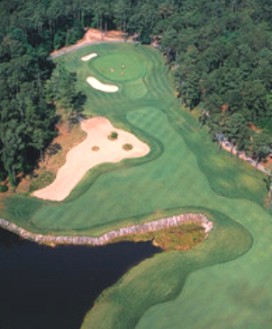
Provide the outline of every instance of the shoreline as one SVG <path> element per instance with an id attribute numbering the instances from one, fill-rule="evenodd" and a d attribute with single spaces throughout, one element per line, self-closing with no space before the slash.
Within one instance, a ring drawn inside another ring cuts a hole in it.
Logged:
<path id="1" fill-rule="evenodd" d="M 131 235 L 140 234 L 157 231 L 167 228 L 176 227 L 184 223 L 192 222 L 199 223 L 203 228 L 207 238 L 209 232 L 213 229 L 213 222 L 209 221 L 207 217 L 200 213 L 186 213 L 164 218 L 146 223 L 123 227 L 119 229 L 112 230 L 97 237 L 85 236 L 62 236 L 46 235 L 30 232 L 15 224 L 0 218 L 0 228 L 4 229 L 15 234 L 24 239 L 53 247 L 59 245 L 98 246 L 102 246 L 111 243 L 113 240 Z"/>

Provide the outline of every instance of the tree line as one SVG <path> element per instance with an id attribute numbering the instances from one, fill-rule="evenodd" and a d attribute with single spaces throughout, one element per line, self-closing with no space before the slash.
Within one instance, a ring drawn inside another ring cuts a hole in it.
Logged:
<path id="1" fill-rule="evenodd" d="M 236 1 L 232 0 L 196 1 L 181 1 L 180 6 L 154 31 L 161 36 L 161 45 L 173 72 L 180 101 L 191 110 L 197 108 L 200 112 L 199 120 L 201 125 L 207 125 L 214 140 L 219 141 L 217 136 L 226 138 L 240 151 L 244 151 L 259 162 L 272 153 L 272 95 L 271 91 L 272 83 L 272 3 L 266 0 L 256 1 Z"/>
<path id="2" fill-rule="evenodd" d="M 0 2 L 0 133 L 0 181 L 8 182 L 12 185 L 16 185 L 19 177 L 32 172 L 39 160 L 43 158 L 43 152 L 57 134 L 56 125 L 59 119 L 56 110 L 56 105 L 63 107 L 66 111 L 68 119 L 71 124 L 76 122 L 85 100 L 85 96 L 76 90 L 76 74 L 69 72 L 61 64 L 57 68 L 49 58 L 50 51 L 63 45 L 61 37 L 65 30 L 65 43 L 73 42 L 82 36 L 83 28 L 71 14 L 70 7 L 72 3 L 67 6 L 67 11 L 60 2 L 28 1 L 4 1 Z M 0 190 L 6 190 L 6 185 L 0 184 Z"/>
<path id="3" fill-rule="evenodd" d="M 85 95 L 78 93 L 76 89 L 76 74 L 65 71 L 64 66 L 60 65 L 57 69 L 48 58 L 50 51 L 72 43 L 82 37 L 85 27 L 94 27 L 104 31 L 111 29 L 122 29 L 126 35 L 137 33 L 142 43 L 150 43 L 154 35 L 159 41 L 160 47 L 174 76 L 180 102 L 192 110 L 196 108 L 200 110 L 200 125 L 207 125 L 213 138 L 224 135 L 240 150 L 244 150 L 260 161 L 271 151 L 272 119 L 272 20 L 272 3 L 268 0 L 214 0 L 210 1 L 198 0 L 58 0 L 12 0 L 1 0 L 0 8 L 0 180 L 4 180 L 8 176 L 11 183 L 15 184 L 19 173 L 24 174 L 32 171 L 45 149 L 56 134 L 55 126 L 58 119 L 56 112 L 56 103 L 66 108 L 71 122 L 75 122 L 84 103 Z"/>

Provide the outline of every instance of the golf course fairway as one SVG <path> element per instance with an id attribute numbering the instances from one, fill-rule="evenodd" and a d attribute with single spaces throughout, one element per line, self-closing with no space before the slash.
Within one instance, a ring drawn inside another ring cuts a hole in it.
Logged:
<path id="1" fill-rule="evenodd" d="M 159 51 L 147 46 L 123 43 L 103 43 L 85 47 L 57 58 L 56 63 L 62 62 L 70 72 L 77 72 L 78 88 L 87 95 L 85 116 L 105 116 L 114 126 L 132 133 L 150 147 L 150 152 L 144 157 L 124 160 L 116 164 L 105 163 L 90 170 L 66 199 L 60 202 L 47 201 L 21 194 L 13 195 L 5 199 L 0 213 L 1 217 L 33 232 L 56 235 L 74 235 L 97 236 L 116 228 L 161 218 L 165 216 L 189 212 L 203 213 L 214 222 L 214 228 L 205 241 L 187 252 L 162 252 L 134 267 L 114 285 L 102 293 L 91 310 L 87 313 L 81 329 L 170 329 L 267 329 L 272 327 L 272 210 L 264 207 L 266 194 L 264 175 L 245 163 L 218 149 L 211 141 L 206 128 L 200 128 L 197 120 L 186 110 L 181 108 L 174 94 L 173 81 Z M 118 92 L 107 93 L 93 88 L 85 81 L 90 75 L 103 83 L 118 86 Z M 85 62 L 81 58 L 95 52 L 97 57 Z"/>

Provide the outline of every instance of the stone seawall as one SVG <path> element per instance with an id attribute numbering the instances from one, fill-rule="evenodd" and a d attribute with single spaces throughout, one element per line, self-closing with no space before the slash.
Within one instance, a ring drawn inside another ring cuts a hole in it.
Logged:
<path id="1" fill-rule="evenodd" d="M 29 240 L 42 244 L 55 246 L 56 245 L 83 245 L 100 246 L 105 245 L 116 239 L 121 238 L 125 236 L 157 231 L 167 228 L 179 226 L 181 224 L 190 222 L 199 223 L 203 228 L 206 234 L 212 230 L 213 226 L 213 222 L 209 221 L 203 214 L 197 213 L 187 213 L 164 218 L 142 224 L 133 225 L 110 231 L 98 237 L 78 236 L 64 236 L 44 235 L 30 232 L 4 219 L 0 219 L 0 227 L 18 235 L 23 238 Z"/>

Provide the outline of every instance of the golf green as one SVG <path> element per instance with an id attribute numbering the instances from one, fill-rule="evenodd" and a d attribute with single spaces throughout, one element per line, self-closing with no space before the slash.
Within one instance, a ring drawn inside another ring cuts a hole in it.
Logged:
<path id="1" fill-rule="evenodd" d="M 138 78 L 143 75 L 145 71 L 144 66 L 139 57 L 132 51 L 128 52 L 130 53 L 125 52 L 121 54 L 117 52 L 115 54 L 111 54 L 103 56 L 99 56 L 91 61 L 89 63 L 90 69 L 94 68 L 98 74 L 103 75 L 104 78 L 114 81 L 119 81 L 134 80 Z"/>
<path id="2" fill-rule="evenodd" d="M 132 132 L 139 138 L 149 144 L 151 152 L 143 158 L 127 160 L 117 164 L 102 164 L 89 172 L 64 202 L 43 201 L 26 195 L 18 195 L 8 198 L 1 212 L 2 216 L 32 231 L 44 233 L 74 235 L 98 235 L 113 228 L 189 211 L 205 213 L 214 223 L 214 230 L 206 241 L 189 252 L 165 252 L 143 262 L 129 271 L 118 283 L 104 292 L 98 299 L 95 305 L 86 316 L 82 328 L 111 329 L 128 328 L 219 329 L 235 328 L 262 329 L 271 327 L 272 287 L 271 237 L 272 233 L 272 211 L 264 207 L 266 192 L 262 174 L 243 162 L 232 157 L 212 144 L 205 128 L 200 128 L 197 121 L 175 100 L 172 80 L 160 53 L 151 47 L 122 43 L 91 45 L 59 58 L 69 70 L 78 72 L 78 89 L 84 91 L 88 97 L 85 108 L 85 115 L 102 115 L 110 119 L 114 125 Z M 118 92 L 110 94 L 92 89 L 86 82 L 87 76 L 92 76 L 106 83 L 115 83 L 120 87 Z M 81 61 L 81 57 L 96 52 L 97 57 L 87 62 Z"/>

